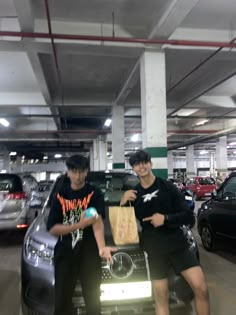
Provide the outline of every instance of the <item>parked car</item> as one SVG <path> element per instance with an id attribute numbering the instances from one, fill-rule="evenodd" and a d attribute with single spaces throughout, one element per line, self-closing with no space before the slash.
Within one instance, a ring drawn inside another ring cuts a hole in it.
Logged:
<path id="1" fill-rule="evenodd" d="M 216 192 L 212 194 L 212 198 L 202 204 L 198 211 L 198 232 L 201 237 L 202 243 L 205 249 L 209 251 L 213 251 L 216 247 L 218 237 L 219 238 L 232 239 L 236 239 L 236 171 L 227 177 L 220 187 Z"/>
<path id="2" fill-rule="evenodd" d="M 30 205 L 30 201 L 33 191 L 37 189 L 38 184 L 34 177 L 30 175 L 4 174 L 0 174 L 0 230 L 24 229 L 28 227 L 31 222 L 34 218 L 34 215 L 31 210 Z"/>
<path id="3" fill-rule="evenodd" d="M 138 314 L 154 314 L 154 305 L 152 297 L 152 292 L 147 259 L 146 254 L 141 250 L 139 245 L 130 245 L 128 246 L 119 246 L 117 251 L 113 256 L 114 264 L 108 265 L 105 260 L 102 263 L 102 274 L 101 295 L 100 297 L 104 314 Z M 24 315 L 51 315 L 53 311 L 54 276 L 53 255 L 54 246 L 58 238 L 51 236 L 46 229 L 47 220 L 53 195 L 57 192 L 61 184 L 62 178 L 58 178 L 51 192 L 48 200 L 44 207 L 43 211 L 28 230 L 24 240 L 21 263 L 22 307 Z M 111 235 L 110 227 L 107 214 L 109 205 L 118 205 L 121 197 L 125 190 L 134 188 L 138 182 L 137 177 L 131 174 L 119 172 L 91 172 L 88 176 L 87 180 L 92 184 L 99 187 L 103 191 L 106 204 L 105 235 L 107 244 L 114 245 Z M 191 301 L 193 294 L 190 288 L 182 277 L 175 274 L 171 267 L 169 272 L 170 290 L 170 306 L 177 306 L 182 305 Z M 78 281 L 75 291 L 73 302 L 78 314 L 84 314 L 84 303 L 80 286 Z M 194 236 L 189 228 L 183 226 L 183 232 L 188 240 L 190 249 L 198 256 L 198 249 Z"/>
<path id="4" fill-rule="evenodd" d="M 196 200 L 200 199 L 204 197 L 210 197 L 213 190 L 214 191 L 216 188 L 216 184 L 214 178 L 210 177 L 206 177 L 199 176 L 195 177 L 187 179 L 185 184 L 186 188 L 192 191 L 195 199 Z"/>

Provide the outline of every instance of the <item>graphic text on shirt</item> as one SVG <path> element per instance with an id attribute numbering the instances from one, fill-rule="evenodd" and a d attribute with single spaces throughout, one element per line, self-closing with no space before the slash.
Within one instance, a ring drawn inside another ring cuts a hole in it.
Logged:
<path id="1" fill-rule="evenodd" d="M 63 224 L 69 224 L 69 225 L 77 223 L 80 221 L 81 214 L 84 210 L 88 208 L 89 203 L 94 193 L 94 191 L 90 193 L 81 200 L 82 199 L 74 199 L 70 200 L 66 199 L 58 193 L 57 195 L 57 199 L 58 199 L 61 205 L 63 214 Z M 77 230 L 71 232 L 72 240 L 72 248 L 74 248 L 78 241 L 83 239 L 83 230 Z"/>

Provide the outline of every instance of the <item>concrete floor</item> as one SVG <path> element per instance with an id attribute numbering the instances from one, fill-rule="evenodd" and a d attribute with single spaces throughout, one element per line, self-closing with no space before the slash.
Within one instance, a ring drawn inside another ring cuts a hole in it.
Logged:
<path id="1" fill-rule="evenodd" d="M 201 263 L 206 276 L 210 292 L 212 315 L 236 315 L 236 256 L 235 243 L 231 244 L 227 243 L 227 250 L 224 250 L 226 246 L 222 244 L 221 248 L 215 253 L 206 252 L 202 247 L 200 239 L 195 228 L 194 230 L 199 246 Z M 20 315 L 20 262 L 21 248 L 23 239 L 23 235 L 13 233 L 13 234 L 0 233 L 0 315 Z M 173 310 L 170 315 L 192 315 L 196 313 L 194 311 L 180 309 L 182 310 Z M 196 208 L 197 209 L 199 202 Z"/>

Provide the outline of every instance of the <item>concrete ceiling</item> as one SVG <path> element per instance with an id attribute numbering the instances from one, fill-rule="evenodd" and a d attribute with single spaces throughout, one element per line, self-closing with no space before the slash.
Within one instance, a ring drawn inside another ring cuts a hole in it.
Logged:
<path id="1" fill-rule="evenodd" d="M 11 125 L 7 128 L 0 125 L 0 146 L 9 151 L 17 150 L 19 154 L 43 157 L 44 153 L 51 156 L 60 149 L 60 153 L 84 151 L 88 152 L 94 138 L 107 136 L 110 140 L 111 128 L 104 128 L 104 120 L 112 115 L 112 106 L 116 103 L 125 106 L 125 143 L 126 153 L 141 146 L 141 141 L 133 144 L 130 139 L 133 134 L 141 132 L 139 61 L 144 49 L 164 49 L 166 54 L 167 119 L 168 139 L 168 150 L 174 150 L 187 145 L 194 144 L 196 150 L 205 149 L 214 150 L 219 136 L 227 135 L 228 143 L 236 142 L 236 100 L 235 95 L 236 73 L 235 48 L 210 47 L 210 45 L 193 46 L 183 45 L 148 45 L 135 43 L 100 41 L 55 39 L 53 44 L 49 38 L 29 38 L 22 33 L 49 33 L 47 14 L 46 1 L 20 0 L 1 0 L 0 5 L 0 32 L 4 31 L 9 33 L 0 33 L 0 117 L 8 120 Z M 236 36 L 236 0 L 114 0 L 93 0 L 89 1 L 75 0 L 48 0 L 51 28 L 51 33 L 77 35 L 134 38 L 181 40 L 230 43 Z M 196 124 L 203 120 L 208 120 L 202 127 Z M 14 35 L 8 32 L 23 32 Z M 236 149 L 232 145 L 231 152 Z"/>

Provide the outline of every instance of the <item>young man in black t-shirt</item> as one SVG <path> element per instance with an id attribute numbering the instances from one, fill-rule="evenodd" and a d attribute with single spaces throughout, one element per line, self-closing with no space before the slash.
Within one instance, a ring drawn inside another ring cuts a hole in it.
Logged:
<path id="1" fill-rule="evenodd" d="M 169 315 L 168 294 L 168 268 L 170 262 L 177 273 L 181 273 L 193 290 L 195 298 L 195 304 L 197 315 L 210 315 L 209 299 L 207 287 L 203 273 L 198 261 L 194 254 L 189 249 L 188 244 L 180 227 L 182 225 L 193 225 L 194 221 L 194 216 L 192 211 L 186 204 L 183 196 L 179 191 L 172 183 L 155 176 L 152 172 L 151 156 L 147 152 L 140 150 L 131 156 L 129 161 L 134 171 L 138 176 L 140 181 L 135 190 L 130 190 L 125 192 L 121 200 L 121 205 L 125 205 L 128 201 L 132 201 L 134 205 L 136 216 L 140 221 L 142 228 L 142 235 L 141 242 L 143 249 L 147 252 L 150 270 L 150 274 L 154 291 L 156 310 L 156 315 Z"/>
<path id="2" fill-rule="evenodd" d="M 54 197 L 48 219 L 47 228 L 52 235 L 58 236 L 58 241 L 54 250 L 55 282 L 55 296 L 54 315 L 73 315 L 72 298 L 77 279 L 79 278 L 81 285 L 85 302 L 86 310 L 87 315 L 101 315 L 100 298 L 101 266 L 101 257 L 106 259 L 111 262 L 112 261 L 111 252 L 116 250 L 116 249 L 105 246 L 103 220 L 105 207 L 104 202 L 104 198 L 100 190 L 85 182 L 89 167 L 88 159 L 79 155 L 73 155 L 66 161 L 67 169 L 67 178 L 58 192 Z M 85 217 L 85 210 L 90 207 L 95 207 L 98 213 L 98 217 L 90 218 Z"/>

